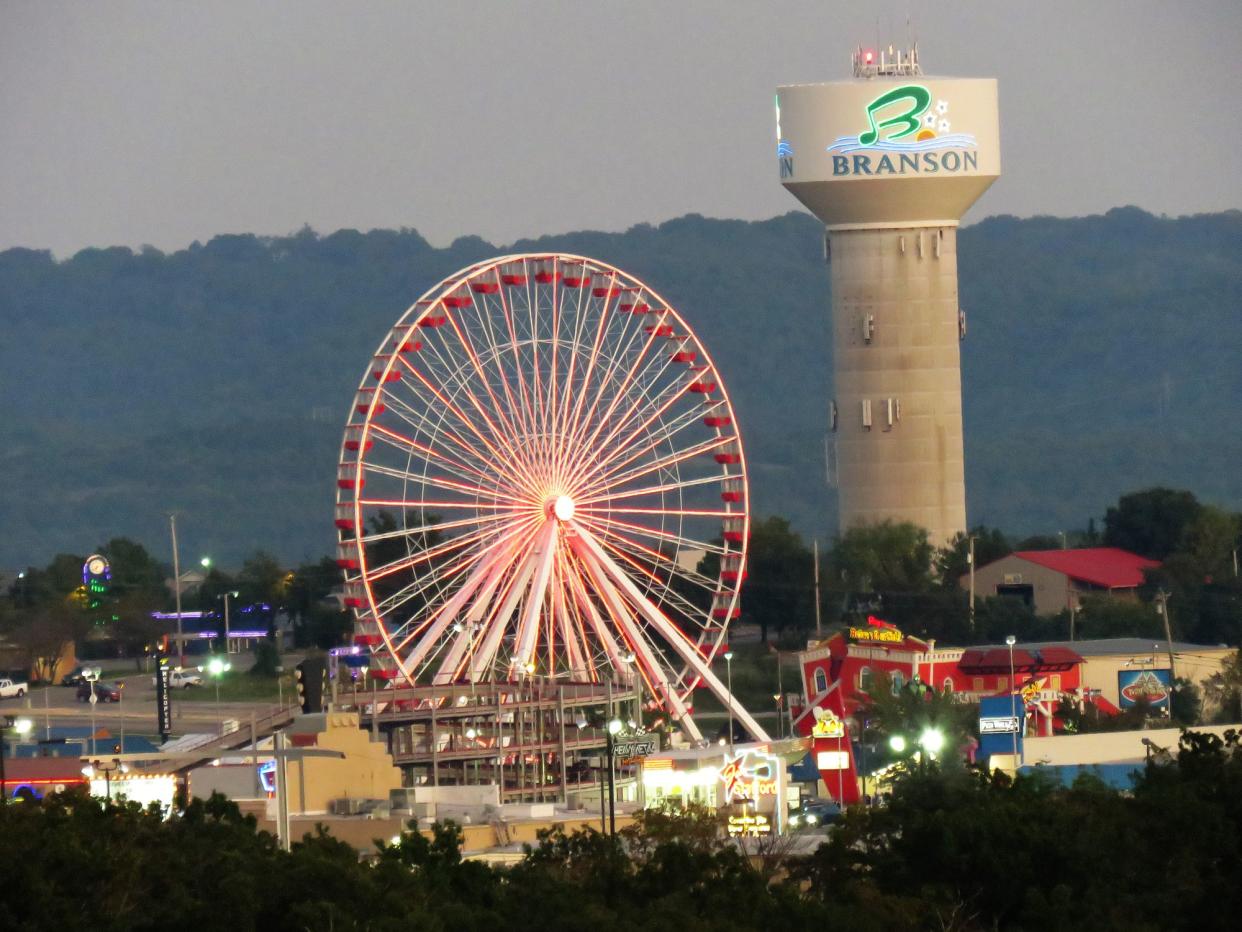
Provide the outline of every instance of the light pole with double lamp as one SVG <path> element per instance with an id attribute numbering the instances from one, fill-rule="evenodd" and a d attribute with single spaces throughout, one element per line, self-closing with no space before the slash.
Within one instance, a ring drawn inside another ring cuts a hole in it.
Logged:
<path id="1" fill-rule="evenodd" d="M 1014 776 L 1017 777 L 1018 765 L 1018 729 L 1020 725 L 1016 711 L 1016 691 L 1014 657 L 1014 648 L 1017 638 L 1013 635 L 1009 635 L 1006 639 L 1009 655 L 1009 664 L 1010 672 L 1009 685 L 1011 693 L 1011 717 L 1013 728 L 1012 735 L 1012 751 L 1014 771 Z"/>

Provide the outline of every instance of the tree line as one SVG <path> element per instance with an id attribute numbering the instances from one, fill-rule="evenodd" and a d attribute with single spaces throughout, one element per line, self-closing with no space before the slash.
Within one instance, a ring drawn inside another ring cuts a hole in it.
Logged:
<path id="1" fill-rule="evenodd" d="M 593 830 L 545 832 L 508 868 L 462 858 L 460 829 L 449 822 L 380 841 L 366 857 L 321 830 L 284 851 L 223 796 L 195 800 L 173 813 L 68 792 L 0 808 L 0 927 L 16 930 L 90 928 L 105 932 L 178 928 L 244 930 L 553 930 L 731 930 L 809 928 L 862 930 L 1113 929 L 1232 929 L 1242 903 L 1242 757 L 1235 732 L 1219 737 L 1189 732 L 1136 770 L 1134 790 L 1121 793 L 1087 772 L 1065 787 L 1040 771 L 1015 779 L 949 763 L 898 769 L 885 805 L 851 808 L 818 848 L 796 853 L 788 838 L 767 840 L 743 850 L 725 837 L 718 816 L 701 811 L 647 811 L 614 839 Z"/>

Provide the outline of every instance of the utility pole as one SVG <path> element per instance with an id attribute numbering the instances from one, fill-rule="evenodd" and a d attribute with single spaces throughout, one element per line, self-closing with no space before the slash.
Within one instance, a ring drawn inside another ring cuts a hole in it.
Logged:
<path id="1" fill-rule="evenodd" d="M 1169 594 L 1162 587 L 1158 592 L 1156 597 L 1159 604 L 1158 610 L 1162 616 L 1166 638 L 1170 668 L 1170 689 L 1175 678 L 1174 667 L 1174 654 L 1168 606 Z"/>
<path id="2" fill-rule="evenodd" d="M 819 568 L 818 547 L 818 540 L 814 538 L 813 543 L 814 585 L 815 619 L 816 623 L 816 632 L 817 638 L 822 637 L 822 626 L 820 596 Z"/>
<path id="3" fill-rule="evenodd" d="M 183 632 L 182 606 L 181 601 L 181 581 L 179 569 L 179 558 L 176 527 L 176 512 L 169 512 L 169 516 L 173 557 L 175 604 L 177 620 L 177 631 L 179 662 L 179 666 L 184 667 L 185 663 L 185 652 Z"/>
<path id="4" fill-rule="evenodd" d="M 968 552 L 967 557 L 969 573 L 969 627 L 973 632 L 975 625 L 975 544 L 976 538 L 973 534 L 968 537 Z"/>

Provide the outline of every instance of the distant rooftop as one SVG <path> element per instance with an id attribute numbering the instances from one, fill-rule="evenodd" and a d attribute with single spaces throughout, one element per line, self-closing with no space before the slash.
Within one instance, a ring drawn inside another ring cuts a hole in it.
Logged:
<path id="1" fill-rule="evenodd" d="M 1017 551 L 1012 555 L 1063 574 L 1076 580 L 1109 589 L 1138 587 L 1144 582 L 1144 570 L 1159 567 L 1160 562 L 1114 547 L 1098 547 L 1040 551 Z"/>

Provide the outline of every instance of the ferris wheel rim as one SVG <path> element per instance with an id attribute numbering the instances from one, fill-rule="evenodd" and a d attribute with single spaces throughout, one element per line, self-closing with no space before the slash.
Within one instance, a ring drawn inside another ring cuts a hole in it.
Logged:
<path id="1" fill-rule="evenodd" d="M 338 516 L 343 503 L 352 505 L 353 532 L 359 561 L 356 568 L 345 567 L 347 582 L 361 581 L 367 605 L 351 607 L 361 622 L 362 610 L 371 614 L 389 660 L 397 666 L 397 678 L 415 683 L 418 673 L 396 647 L 395 638 L 387 629 L 368 572 L 365 542 L 372 540 L 366 532 L 362 486 L 364 455 L 370 444 L 378 416 L 386 410 L 381 403 L 387 381 L 400 362 L 400 353 L 389 351 L 389 347 L 416 338 L 423 323 L 444 308 L 444 299 L 490 273 L 497 275 L 506 264 L 521 263 L 525 269 L 542 262 L 574 267 L 632 283 L 659 305 L 662 320 L 670 319 L 702 359 L 702 368 L 714 378 L 711 412 L 721 411 L 732 431 L 727 435 L 717 426 L 713 428 L 716 445 L 724 438 L 733 441 L 736 451 L 735 469 L 701 477 L 688 484 L 710 485 L 728 480 L 739 486 L 739 509 L 723 508 L 720 512 L 740 521 L 740 540 L 733 546 L 725 546 L 722 552 L 736 556 L 736 579 L 727 585 L 718 573 L 715 591 L 728 591 L 729 596 L 722 624 L 702 627 L 696 642 L 708 663 L 722 650 L 727 638 L 728 624 L 737 606 L 746 564 L 750 521 L 748 471 L 733 404 L 713 356 L 676 307 L 643 280 L 596 258 L 558 251 L 526 253 L 512 253 L 477 262 L 438 281 L 409 306 L 382 339 L 363 374 L 347 424 L 339 461 L 343 469 L 349 461 L 351 428 L 361 449 L 356 458 L 355 484 L 350 490 L 337 483 Z M 606 498 L 601 490 L 570 504 L 586 518 L 593 504 Z M 370 399 L 364 410 L 356 400 L 365 397 Z M 531 342 L 538 347 L 538 336 L 532 331 Z M 637 497 L 650 491 L 627 493 Z M 369 376 L 377 381 L 373 388 Z"/>

